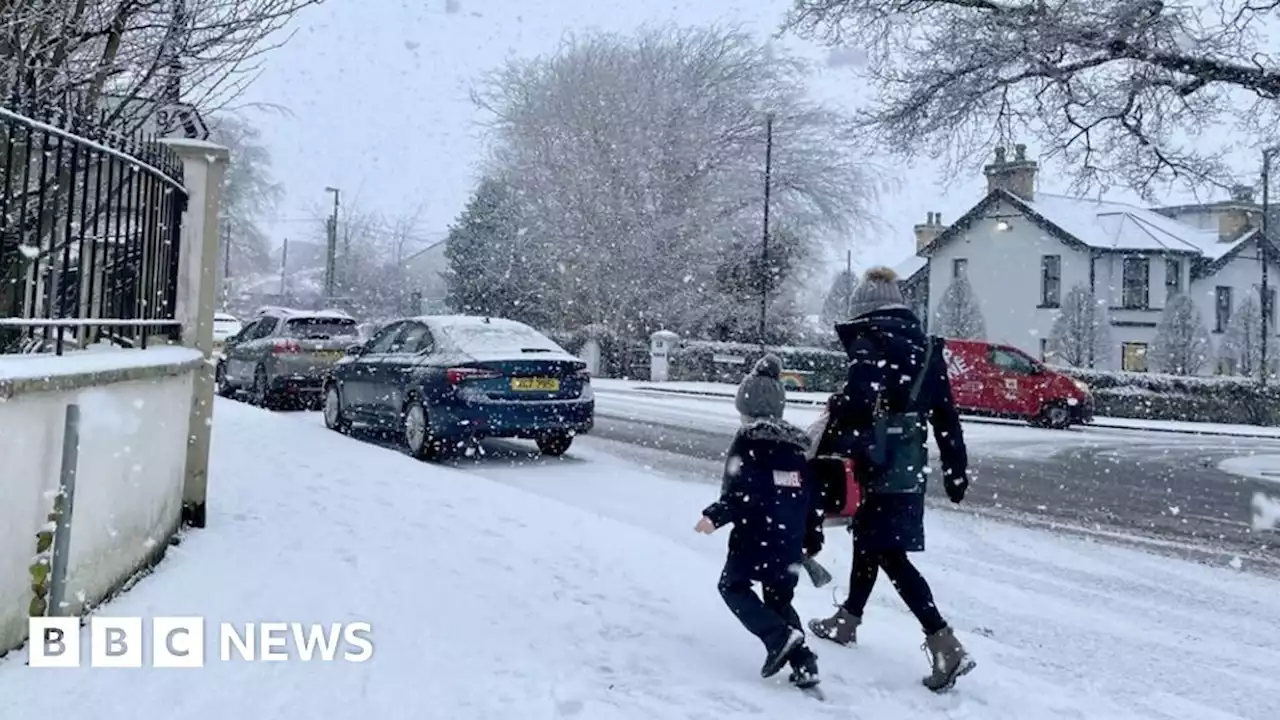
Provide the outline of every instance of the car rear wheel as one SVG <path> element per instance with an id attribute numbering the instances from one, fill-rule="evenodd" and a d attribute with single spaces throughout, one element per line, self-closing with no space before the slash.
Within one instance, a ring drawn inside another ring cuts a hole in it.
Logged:
<path id="1" fill-rule="evenodd" d="M 1042 408 L 1040 415 L 1037 419 L 1037 424 L 1054 429 L 1066 429 L 1070 427 L 1071 423 L 1071 413 L 1069 408 L 1063 404 L 1059 403 L 1049 403 Z"/>
<path id="2" fill-rule="evenodd" d="M 413 397 L 406 406 L 402 414 L 402 440 L 411 457 L 423 460 L 431 459 L 438 455 L 438 448 L 434 439 L 431 435 L 428 415 L 425 407 L 419 399 Z"/>
<path id="3" fill-rule="evenodd" d="M 322 406 L 326 428 L 346 434 L 350 431 L 351 424 L 342 411 L 340 392 L 335 383 L 330 383 L 325 390 Z"/>
<path id="4" fill-rule="evenodd" d="M 273 410 L 277 408 L 278 403 L 275 394 L 271 391 L 268 377 L 265 370 L 262 366 L 258 366 L 255 371 L 254 381 L 252 393 L 254 404 L 264 409 Z"/>
<path id="5" fill-rule="evenodd" d="M 542 436 L 537 438 L 536 442 L 539 449 L 543 454 L 556 457 L 564 455 L 570 448 L 574 439 L 572 434 L 562 432 L 558 432 Z"/>
<path id="6" fill-rule="evenodd" d="M 216 367 L 215 372 L 215 392 L 220 396 L 226 398 L 233 398 L 236 394 L 236 389 L 229 381 L 227 377 L 225 362 L 219 362 Z"/>

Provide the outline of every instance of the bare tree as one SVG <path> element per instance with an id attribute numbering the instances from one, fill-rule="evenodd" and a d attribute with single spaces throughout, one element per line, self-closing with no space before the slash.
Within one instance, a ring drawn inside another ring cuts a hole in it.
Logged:
<path id="1" fill-rule="evenodd" d="M 1110 334 L 1105 309 L 1094 294 L 1086 285 L 1080 284 L 1071 288 L 1063 298 L 1059 312 L 1051 328 L 1047 350 L 1054 361 L 1077 367 L 1092 367 L 1098 359 L 1105 358 L 1110 344 Z"/>
<path id="2" fill-rule="evenodd" d="M 820 317 L 820 321 L 825 328 L 831 328 L 837 323 L 849 319 L 852 297 L 858 283 L 858 279 L 852 271 L 846 269 L 840 271 L 834 279 L 823 302 Z"/>
<path id="3" fill-rule="evenodd" d="M 229 259 L 232 278 L 273 270 L 269 238 L 260 223 L 274 213 L 284 194 L 283 186 L 273 178 L 270 152 L 262 143 L 260 132 L 241 115 L 225 114 L 214 117 L 210 127 L 212 140 L 229 148 L 233 160 L 224 176 L 221 202 L 223 257 Z M 220 261 L 218 273 L 220 282 L 226 263 Z"/>
<path id="4" fill-rule="evenodd" d="M 1233 180 L 1223 155 L 1242 140 L 1257 147 L 1275 139 L 1280 106 L 1280 79 L 1265 28 L 1275 20 L 1275 0 L 1174 3 L 1155 0 L 795 0 L 786 27 L 833 46 L 865 49 L 864 71 L 879 99 L 863 116 L 866 127 L 889 148 L 909 156 L 921 152 L 948 159 L 953 171 L 988 156 L 988 147 L 1008 143 L 1018 135 L 1034 136 L 1045 153 L 1059 156 L 1076 172 L 1077 186 L 1125 185 L 1147 194 L 1172 180 L 1195 186 L 1209 182 L 1226 188 Z"/>
<path id="5" fill-rule="evenodd" d="M 1256 290 L 1247 295 L 1244 301 L 1232 313 L 1219 347 L 1219 358 L 1225 370 L 1232 375 L 1249 376 L 1259 373 L 1263 363 L 1261 340 L 1262 316 L 1259 296 Z M 1269 345 L 1267 351 L 1267 366 L 1274 363 L 1275 348 Z"/>
<path id="6" fill-rule="evenodd" d="M 717 291 L 717 270 L 737 253 L 763 254 L 762 221 L 767 115 L 773 114 L 771 208 L 773 220 L 806 243 L 849 231 L 870 219 L 876 187 L 843 117 L 805 98 L 801 64 L 738 29 L 647 29 L 634 36 L 593 35 L 572 39 L 554 57 L 512 62 L 488 76 L 474 98 L 492 117 L 493 142 L 489 176 L 513 189 L 530 240 L 548 248 L 550 265 L 559 269 L 544 292 L 558 299 L 566 326 L 601 324 L 625 334 L 640 335 L 659 326 L 705 325 L 704 311 Z M 790 254 L 797 264 L 804 253 Z"/>
<path id="7" fill-rule="evenodd" d="M 29 100 L 34 97 L 46 102 L 73 94 L 85 109 L 108 109 L 107 126 L 129 132 L 137 128 L 152 111 L 150 103 L 172 89 L 167 85 L 180 75 L 182 100 L 208 113 L 225 107 L 256 77 L 262 56 L 282 43 L 281 30 L 301 10 L 321 0 L 0 0 L 4 31 L 0 36 L 0 90 L 5 98 L 16 91 Z"/>
<path id="8" fill-rule="evenodd" d="M 985 321 L 972 286 L 964 274 L 959 274 L 946 289 L 939 301 L 936 313 L 936 333 L 943 337 L 961 339 L 984 339 L 986 335 Z"/>
<path id="9" fill-rule="evenodd" d="M 1211 351 L 1210 335 L 1202 316 L 1192 299 L 1183 293 L 1169 299 L 1163 312 L 1149 356 L 1156 370 L 1165 373 L 1179 375 L 1196 375 L 1209 363 Z"/>

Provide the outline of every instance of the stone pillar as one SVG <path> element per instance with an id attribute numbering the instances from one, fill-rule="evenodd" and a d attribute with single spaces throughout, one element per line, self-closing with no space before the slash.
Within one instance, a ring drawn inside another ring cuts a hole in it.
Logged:
<path id="1" fill-rule="evenodd" d="M 669 380 L 669 356 L 675 348 L 679 338 L 675 333 L 661 329 L 651 335 L 651 381 L 663 382 Z"/>
<path id="2" fill-rule="evenodd" d="M 587 366 L 587 369 L 593 377 L 599 377 L 601 364 L 601 348 L 600 343 L 595 337 L 588 337 L 584 342 L 580 352 L 580 356 Z"/>
<path id="3" fill-rule="evenodd" d="M 178 154 L 183 164 L 184 180 L 188 195 L 187 208 L 182 217 L 179 276 L 177 285 L 176 318 L 182 325 L 182 345 L 200 350 L 209 361 L 196 373 L 190 413 L 182 514 L 184 523 L 201 529 L 206 523 L 206 501 L 214 390 L 214 370 L 212 362 L 213 319 L 216 297 L 216 276 L 219 265 L 219 223 L 222 182 L 231 157 L 227 148 L 205 142 L 176 139 L 162 141 Z"/>

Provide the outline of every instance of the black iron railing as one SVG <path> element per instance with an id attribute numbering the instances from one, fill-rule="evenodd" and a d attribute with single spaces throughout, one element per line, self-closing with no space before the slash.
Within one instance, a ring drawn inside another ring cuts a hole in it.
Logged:
<path id="1" fill-rule="evenodd" d="M 159 337 L 176 338 L 180 326 L 175 320 L 181 217 L 187 199 L 180 160 L 171 149 L 145 135 L 121 136 L 96 121 L 96 116 L 65 102 L 57 107 L 33 107 L 14 102 L 0 106 L 0 353 L 54 352 L 105 344 L 142 348 Z"/>

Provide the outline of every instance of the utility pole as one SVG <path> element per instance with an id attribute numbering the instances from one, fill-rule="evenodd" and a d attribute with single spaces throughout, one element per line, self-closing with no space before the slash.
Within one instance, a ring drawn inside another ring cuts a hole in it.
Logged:
<path id="1" fill-rule="evenodd" d="M 1261 311 L 1261 353 L 1260 384 L 1265 386 L 1269 370 L 1268 355 L 1268 340 L 1270 320 L 1274 309 L 1270 307 L 1269 278 L 1269 258 L 1270 240 L 1268 232 L 1270 208 L 1269 196 L 1270 176 L 1270 166 L 1272 158 L 1280 150 L 1280 146 L 1270 146 L 1263 151 L 1262 164 L 1262 213 L 1260 238 L 1257 243 L 1261 265 L 1260 299 Z"/>
<path id="2" fill-rule="evenodd" d="M 231 272 L 231 224 L 229 219 L 224 219 L 223 224 L 223 228 L 222 239 L 224 251 L 223 298 L 224 309 L 229 301 L 229 296 Z"/>
<path id="3" fill-rule="evenodd" d="M 287 262 L 288 249 L 289 243 L 288 238 L 285 238 L 283 244 L 280 283 L 280 293 L 282 302 L 288 303 L 287 296 L 287 286 L 286 282 Z"/>
<path id="4" fill-rule="evenodd" d="M 846 276 L 850 285 L 850 291 L 846 297 L 846 310 L 844 314 L 846 318 L 851 319 L 853 295 L 852 288 L 853 281 L 852 266 L 852 249 L 846 251 Z"/>
<path id="5" fill-rule="evenodd" d="M 767 318 L 769 279 L 768 252 L 769 248 L 770 226 L 771 176 L 774 113 L 767 113 L 766 118 L 766 147 L 764 181 L 763 229 L 762 242 L 761 269 L 761 299 L 759 335 L 762 348 L 766 346 L 767 330 Z"/>
<path id="6" fill-rule="evenodd" d="M 327 299 L 331 300 L 336 294 L 337 235 L 338 231 L 338 221 L 340 197 L 340 189 L 333 187 L 326 187 L 325 191 L 333 194 L 333 204 L 332 213 L 328 223 L 327 253 L 326 260 L 325 291 Z"/>
<path id="7" fill-rule="evenodd" d="M 164 93 L 165 101 L 172 104 L 177 104 L 181 102 L 181 81 L 184 71 L 182 60 L 182 55 L 185 44 L 188 20 L 186 4 L 186 0 L 173 0 L 173 5 L 168 47 L 168 71 L 165 84 Z M 169 128 L 161 128 L 163 132 Z"/>

